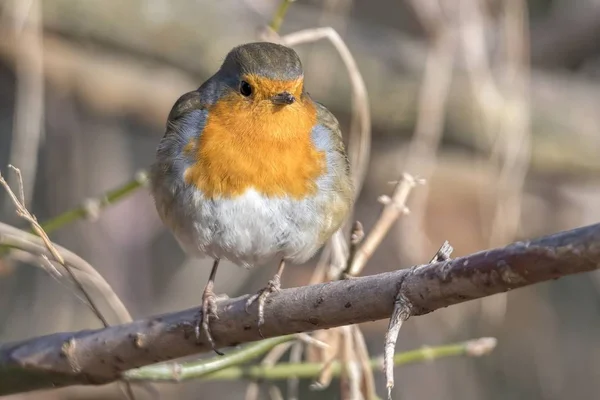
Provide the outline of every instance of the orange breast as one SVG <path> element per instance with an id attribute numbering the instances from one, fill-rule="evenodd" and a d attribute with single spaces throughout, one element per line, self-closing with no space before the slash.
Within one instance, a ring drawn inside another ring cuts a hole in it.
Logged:
<path id="1" fill-rule="evenodd" d="M 315 193 L 317 189 L 315 179 L 324 173 L 326 166 L 324 153 L 317 150 L 311 140 L 311 133 L 316 121 L 316 111 L 311 101 L 307 99 L 300 99 L 293 104 L 284 106 L 277 106 L 268 101 L 253 102 L 233 93 L 210 108 L 205 128 L 196 142 L 185 147 L 187 151 L 195 152 L 196 164 L 185 171 L 186 182 L 194 185 L 209 197 L 236 197 L 251 188 L 266 196 L 277 197 L 287 195 L 298 199 Z"/>

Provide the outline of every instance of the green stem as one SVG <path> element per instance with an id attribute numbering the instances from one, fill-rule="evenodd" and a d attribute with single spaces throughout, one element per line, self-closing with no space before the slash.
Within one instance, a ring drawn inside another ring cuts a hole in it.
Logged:
<path id="1" fill-rule="evenodd" d="M 136 178 L 119 187 L 107 192 L 103 196 L 93 200 L 94 205 L 99 208 L 94 211 L 99 211 L 110 205 L 115 203 L 133 193 L 145 184 L 147 180 L 146 171 L 141 171 L 136 174 Z M 77 220 L 85 218 L 90 215 L 90 206 L 83 204 L 76 208 L 67 211 L 45 222 L 41 223 L 42 229 L 48 234 L 60 228 Z"/>
<path id="2" fill-rule="evenodd" d="M 282 0 L 270 24 L 269 25 L 272 30 L 278 33 L 282 24 L 288 9 L 292 2 L 296 0 Z"/>
<path id="3" fill-rule="evenodd" d="M 279 363 L 273 366 L 256 365 L 246 366 L 240 366 L 240 362 L 246 362 L 260 355 L 276 345 L 285 341 L 291 340 L 295 337 L 292 335 L 279 338 L 270 339 L 257 343 L 250 357 L 250 352 L 246 353 L 244 357 L 239 357 L 236 362 L 228 361 L 229 367 L 212 371 L 208 368 L 203 368 L 203 364 L 211 364 L 220 357 L 206 361 L 178 364 L 174 369 L 172 365 L 162 365 L 146 367 L 140 369 L 127 371 L 124 376 L 130 380 L 175 381 L 181 381 L 200 377 L 205 380 L 237 380 L 241 379 L 258 380 L 285 380 L 293 377 L 300 378 L 316 378 L 320 373 L 323 367 L 323 363 Z M 495 339 L 487 338 L 482 338 L 464 342 L 435 347 L 426 347 L 394 355 L 394 366 L 402 365 L 461 355 L 472 356 L 479 356 L 490 353 L 495 346 Z M 381 368 L 382 360 L 380 356 L 370 360 L 370 368 Z M 338 361 L 332 364 L 332 376 L 339 376 L 341 372 L 341 365 Z M 257 350 L 259 344 L 268 342 L 265 346 L 260 348 L 262 353 Z M 268 341 L 275 339 L 283 340 L 277 343 Z M 243 353 L 247 349 L 243 349 L 238 352 Z"/>
<path id="4" fill-rule="evenodd" d="M 214 357 L 207 360 L 201 360 L 184 363 L 166 363 L 139 368 L 124 372 L 124 377 L 129 380 L 154 380 L 181 381 L 201 377 L 228 368 L 248 362 L 255 359 L 269 351 L 277 345 L 296 339 L 296 335 L 287 335 L 263 340 L 226 355 Z"/>
<path id="5" fill-rule="evenodd" d="M 43 230 L 48 234 L 57 230 L 67 225 L 80 219 L 88 218 L 94 213 L 98 213 L 103 209 L 110 205 L 115 203 L 133 193 L 139 188 L 145 185 L 148 179 L 146 171 L 139 171 L 134 179 L 106 193 L 101 197 L 89 200 L 87 204 L 83 204 L 76 208 L 67 211 L 55 217 L 40 224 Z M 0 258 L 8 253 L 9 247 L 0 245 Z M 38 234 L 31 228 L 29 232 L 36 235 Z M 94 209 L 92 212 L 90 204 Z"/>

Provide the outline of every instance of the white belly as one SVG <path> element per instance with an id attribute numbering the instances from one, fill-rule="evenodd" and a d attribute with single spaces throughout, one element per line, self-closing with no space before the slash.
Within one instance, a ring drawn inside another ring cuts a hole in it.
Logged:
<path id="1" fill-rule="evenodd" d="M 310 258 L 322 244 L 320 237 L 323 227 L 331 224 L 321 206 L 318 197 L 301 200 L 295 200 L 287 198 L 267 198 L 253 190 L 249 190 L 242 195 L 232 199 L 206 200 L 198 190 L 187 187 L 186 191 L 192 192 L 180 197 L 192 200 L 179 204 L 185 211 L 185 223 L 173 229 L 176 237 L 182 247 L 187 253 L 197 256 L 209 256 L 215 258 L 224 258 L 246 267 L 264 264 L 275 259 L 285 258 L 300 263 Z"/>

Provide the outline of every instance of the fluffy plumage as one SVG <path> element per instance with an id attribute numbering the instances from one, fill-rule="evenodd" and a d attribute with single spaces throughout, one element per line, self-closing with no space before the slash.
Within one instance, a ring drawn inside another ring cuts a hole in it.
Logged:
<path id="1" fill-rule="evenodd" d="M 295 52 L 287 47 L 269 43 L 252 43 L 235 48 L 227 56 L 220 70 L 197 90 L 186 94 L 179 98 L 170 113 L 166 132 L 157 149 L 157 160 L 151 170 L 151 188 L 159 215 L 175 236 L 185 251 L 194 255 L 228 259 L 237 264 L 247 266 L 264 264 L 276 258 L 302 262 L 310 258 L 339 227 L 351 207 L 352 189 L 348 165 L 337 120 L 325 107 L 313 101 L 304 90 L 301 63 Z M 280 92 L 292 95 L 295 101 L 288 105 L 278 105 L 271 99 Z M 252 96 L 244 96 L 239 89 L 243 80 L 252 86 Z"/>
<path id="2" fill-rule="evenodd" d="M 202 328 L 213 348 L 218 354 L 208 321 L 217 315 L 217 305 L 213 287 L 220 259 L 224 258 L 247 267 L 264 264 L 276 258 L 280 261 L 278 271 L 266 287 L 247 300 L 247 307 L 258 300 L 258 329 L 263 324 L 265 303 L 268 296 L 280 289 L 280 279 L 286 260 L 300 263 L 309 259 L 339 227 L 351 207 L 352 191 L 348 160 L 345 153 L 337 120 L 325 107 L 313 101 L 304 90 L 302 66 L 297 54 L 287 47 L 270 43 L 251 43 L 234 48 L 227 56 L 221 68 L 197 90 L 185 94 L 178 99 L 169 115 L 166 132 L 157 149 L 156 160 L 150 173 L 151 189 L 159 215 L 187 253 L 198 257 L 209 256 L 215 259 L 209 279 L 202 296 L 202 316 L 196 328 L 197 339 Z"/>

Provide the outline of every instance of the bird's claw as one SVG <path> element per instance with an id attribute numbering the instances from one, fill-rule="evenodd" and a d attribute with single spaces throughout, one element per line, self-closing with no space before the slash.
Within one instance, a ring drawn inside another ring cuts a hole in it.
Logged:
<path id="1" fill-rule="evenodd" d="M 218 320 L 219 318 L 217 312 L 217 297 L 212 290 L 206 288 L 203 294 L 202 310 L 202 316 L 198 320 L 195 328 L 195 332 L 197 341 L 200 341 L 200 330 L 202 329 L 213 350 L 219 355 L 225 355 L 216 348 L 214 340 L 212 336 L 209 323 L 211 318 Z"/>
<path id="2" fill-rule="evenodd" d="M 280 291 L 281 287 L 280 277 L 276 274 L 273 279 L 270 280 L 266 286 L 248 299 L 245 306 L 247 312 L 249 313 L 249 308 L 252 304 L 258 300 L 258 329 L 259 333 L 263 338 L 263 335 L 261 331 L 261 327 L 264 323 L 264 311 L 265 303 L 267 299 L 271 294 L 276 293 Z"/>

